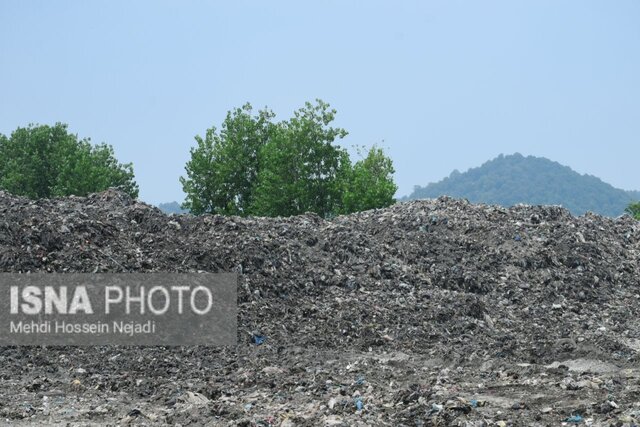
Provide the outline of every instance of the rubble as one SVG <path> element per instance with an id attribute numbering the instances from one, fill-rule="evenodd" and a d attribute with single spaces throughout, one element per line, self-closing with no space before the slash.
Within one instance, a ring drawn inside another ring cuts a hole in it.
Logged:
<path id="1" fill-rule="evenodd" d="M 0 272 L 239 272 L 239 346 L 232 348 L 194 347 L 172 348 L 146 347 L 0 347 L 1 420 L 13 425 L 27 425 L 36 422 L 73 425 L 99 424 L 164 425 L 259 425 L 263 426 L 334 425 L 459 425 L 463 426 L 584 424 L 632 426 L 640 422 L 640 223 L 628 217 L 612 219 L 590 214 L 577 218 L 558 206 L 517 206 L 510 209 L 445 198 L 396 204 L 392 207 L 326 220 L 312 214 L 288 218 L 252 218 L 170 215 L 113 190 L 88 196 L 35 201 L 0 193 Z"/>

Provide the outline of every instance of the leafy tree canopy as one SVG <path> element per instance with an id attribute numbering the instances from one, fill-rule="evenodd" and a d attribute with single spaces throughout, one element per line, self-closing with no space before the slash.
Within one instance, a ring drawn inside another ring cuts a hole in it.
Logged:
<path id="1" fill-rule="evenodd" d="M 119 188 L 134 197 L 138 196 L 138 187 L 134 179 L 132 164 L 120 164 L 116 158 L 112 147 L 106 144 L 92 145 L 89 138 L 80 140 L 77 136 L 69 133 L 66 124 L 57 123 L 53 126 L 43 125 L 30 125 L 24 128 L 18 128 L 8 137 L 0 134 L 0 187 L 16 195 L 21 195 L 36 199 L 71 195 L 84 196 L 90 193 L 101 191 L 111 187 Z"/>
<path id="2" fill-rule="evenodd" d="M 187 198 L 182 206 L 195 214 L 212 213 L 231 215 L 286 216 L 314 212 L 324 217 L 356 210 L 384 207 L 392 204 L 396 187 L 392 180 L 393 168 L 391 162 L 379 148 L 373 148 L 367 159 L 352 165 L 347 151 L 335 143 L 348 134 L 344 129 L 332 127 L 336 111 L 323 101 L 317 99 L 315 104 L 307 103 L 288 120 L 274 123 L 274 114 L 266 109 L 254 114 L 250 103 L 229 112 L 218 133 L 215 127 L 208 129 L 204 137 L 196 137 L 197 144 L 191 151 L 191 158 L 185 167 L 187 176 L 180 179 Z M 358 200 L 357 194 L 362 195 L 367 200 Z"/>
<path id="3" fill-rule="evenodd" d="M 640 202 L 633 202 L 635 203 L 630 203 L 624 211 L 632 216 L 636 219 L 640 220 Z"/>
<path id="4" fill-rule="evenodd" d="M 394 195 L 398 189 L 392 177 L 395 171 L 391 159 L 385 155 L 381 148 L 374 146 L 363 159 L 355 163 L 353 168 L 347 181 L 347 185 L 342 197 L 343 203 L 343 211 L 347 213 L 366 210 L 376 208 L 382 206 L 388 206 L 394 203 Z"/>
<path id="5" fill-rule="evenodd" d="M 254 115 L 252 107 L 249 103 L 228 113 L 219 131 L 214 127 L 207 130 L 204 137 L 196 136 L 197 146 L 191 149 L 191 158 L 184 167 L 188 176 L 179 178 L 187 197 L 182 207 L 195 214 L 212 213 L 231 215 L 248 215 L 252 206 L 254 187 L 258 175 L 259 163 L 258 156 L 262 148 L 270 139 L 276 127 L 271 121 L 275 117 L 273 113 L 265 109 Z"/>

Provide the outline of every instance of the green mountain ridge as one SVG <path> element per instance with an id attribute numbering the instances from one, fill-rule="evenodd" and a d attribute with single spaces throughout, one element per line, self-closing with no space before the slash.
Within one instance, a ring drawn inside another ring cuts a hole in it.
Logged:
<path id="1" fill-rule="evenodd" d="M 526 156 L 516 153 L 511 155 L 501 155 L 463 173 L 455 170 L 449 176 L 438 182 L 429 184 L 425 187 L 415 186 L 414 191 L 402 200 L 433 198 L 445 195 L 457 198 L 465 198 L 474 203 L 496 204 L 508 207 L 520 203 L 535 205 L 561 205 L 568 209 L 575 215 L 580 215 L 589 211 L 607 216 L 620 216 L 630 202 L 640 200 L 640 191 L 627 191 L 616 188 L 593 175 L 581 174 L 557 162 L 542 157 Z"/>
<path id="2" fill-rule="evenodd" d="M 180 204 L 178 202 L 174 201 L 173 202 L 161 203 L 157 205 L 160 210 L 167 214 L 178 214 L 189 213 L 189 211 L 182 208 Z"/>

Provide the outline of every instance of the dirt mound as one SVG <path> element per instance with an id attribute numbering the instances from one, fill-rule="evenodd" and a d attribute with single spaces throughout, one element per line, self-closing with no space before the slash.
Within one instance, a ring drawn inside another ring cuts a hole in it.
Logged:
<path id="1" fill-rule="evenodd" d="M 0 415 L 18 424 L 21 419 L 84 424 L 106 423 L 114 419 L 133 424 L 232 425 L 412 425 L 556 424 L 572 415 L 597 422 L 636 422 L 640 408 L 632 406 L 640 394 L 640 224 L 628 217 L 611 219 L 589 214 L 576 218 L 558 206 L 519 206 L 509 209 L 444 198 L 398 204 L 389 208 L 325 220 L 311 214 L 285 219 L 171 216 L 113 190 L 86 197 L 33 201 L 0 193 L 0 272 L 240 272 L 238 348 L 0 348 L 2 388 Z M 253 336 L 258 333 L 267 339 L 257 346 Z"/>

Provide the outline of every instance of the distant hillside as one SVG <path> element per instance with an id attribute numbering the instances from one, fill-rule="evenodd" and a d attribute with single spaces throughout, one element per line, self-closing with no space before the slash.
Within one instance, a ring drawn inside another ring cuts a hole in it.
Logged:
<path id="1" fill-rule="evenodd" d="M 511 155 L 502 155 L 464 173 L 455 171 L 448 177 L 436 183 L 431 183 L 424 187 L 416 186 L 413 193 L 405 199 L 414 199 L 435 198 L 442 195 L 447 195 L 458 198 L 467 198 L 470 202 L 496 204 L 507 206 L 522 203 L 534 205 L 541 204 L 550 204 L 561 205 L 569 209 L 575 216 L 590 211 L 608 216 L 620 216 L 631 201 L 640 200 L 640 191 L 625 191 L 614 187 L 591 175 L 581 175 L 570 168 L 548 159 L 530 156 L 525 157 L 518 153 Z"/>
<path id="2" fill-rule="evenodd" d="M 162 203 L 160 203 L 157 207 L 165 213 L 170 214 L 176 214 L 189 213 L 189 211 L 187 210 L 182 209 L 179 203 L 175 201 L 174 202 Z"/>

